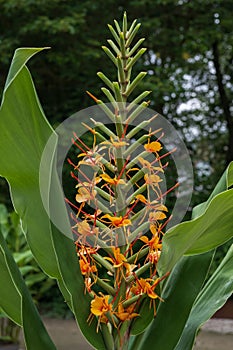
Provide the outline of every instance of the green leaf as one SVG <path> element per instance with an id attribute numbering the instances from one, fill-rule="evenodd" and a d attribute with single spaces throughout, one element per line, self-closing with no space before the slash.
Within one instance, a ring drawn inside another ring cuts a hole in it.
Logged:
<path id="1" fill-rule="evenodd" d="M 15 260 L 17 264 L 21 264 L 22 262 L 26 263 L 32 260 L 33 258 L 32 252 L 29 250 L 22 252 L 15 252 L 13 255 Z"/>
<path id="2" fill-rule="evenodd" d="M 218 194 L 224 191 L 230 187 L 233 183 L 233 162 L 231 162 L 223 174 L 212 192 L 207 201 L 200 204 L 194 207 L 192 213 L 192 218 L 195 218 L 201 215 L 206 209 L 211 200 Z"/>
<path id="3" fill-rule="evenodd" d="M 185 327 L 179 342 L 175 348 L 175 350 L 192 349 L 193 344 L 198 330 L 216 311 L 224 305 L 226 301 L 231 295 L 233 291 L 233 276 L 232 272 L 233 260 L 233 244 L 227 254 L 215 272 L 208 281 L 198 296 L 194 304 Z"/>
<path id="4" fill-rule="evenodd" d="M 200 216 L 190 221 L 182 223 L 168 230 L 163 239 L 163 248 L 160 260 L 159 259 L 158 267 L 161 275 L 165 274 L 168 271 L 170 271 L 184 254 L 189 255 L 200 254 L 210 250 L 224 243 L 233 237 L 232 227 L 233 213 L 233 190 L 228 190 L 214 197 L 209 204 L 205 212 Z"/>
<path id="5" fill-rule="evenodd" d="M 27 349 L 32 349 L 39 350 L 43 349 L 52 350 L 56 349 L 45 328 L 33 303 L 32 299 L 15 262 L 11 254 L 1 233 L 0 234 L 0 261 L 1 283 L 4 288 L 0 288 L 0 305 L 5 314 L 17 324 L 23 327 Z M 25 323 L 27 323 L 28 327 L 24 327 Z M 37 337 L 39 333 L 41 337 Z"/>
<path id="6" fill-rule="evenodd" d="M 27 265 L 29 266 L 25 266 L 19 267 L 20 272 L 22 276 L 24 276 L 30 272 L 37 272 L 39 271 L 38 268 L 33 267 L 35 266 Z M 44 276 L 45 278 L 45 275 Z"/>
<path id="7" fill-rule="evenodd" d="M 12 200 L 15 208 L 21 218 L 24 231 L 30 244 L 30 247 L 33 253 L 40 262 L 43 269 L 51 276 L 59 277 L 59 273 L 52 244 L 50 229 L 50 223 L 40 198 L 39 185 L 39 172 L 40 158 L 45 144 L 52 131 L 44 116 L 38 101 L 31 78 L 25 63 L 36 53 L 43 49 L 18 49 L 14 56 L 3 95 L 3 99 L 0 111 L 0 175 L 6 178 L 10 184 Z M 41 240 L 41 232 L 46 233 Z M 40 217 L 40 222 L 37 224 Z"/>
<path id="8" fill-rule="evenodd" d="M 4 204 L 0 204 L 0 225 L 4 225 L 8 223 L 8 212 L 6 206 Z"/>
<path id="9" fill-rule="evenodd" d="M 8 217 L 8 212 L 6 206 L 4 204 L 0 204 L 0 231 L 3 235 L 5 239 L 8 235 L 10 231 L 10 227 Z"/>
<path id="10" fill-rule="evenodd" d="M 16 50 L 5 88 L 0 113 L 0 174 L 7 179 L 10 185 L 13 204 L 22 221 L 22 226 L 27 238 L 28 243 L 35 258 L 41 267 L 49 276 L 56 278 L 66 301 L 73 311 L 84 334 L 92 345 L 99 349 L 105 349 L 101 333 L 96 333 L 96 319 L 89 327 L 87 323 L 87 318 L 90 312 L 90 297 L 84 294 L 84 283 L 80 270 L 73 241 L 58 231 L 50 221 L 42 202 L 40 194 L 39 180 L 40 164 L 43 151 L 48 139 L 52 135 L 51 153 L 48 160 L 48 179 L 44 179 L 48 186 L 48 197 L 52 191 L 54 201 L 52 206 L 59 214 L 68 234 L 70 229 L 62 193 L 55 169 L 57 136 L 50 126 L 43 113 L 29 72 L 25 64 L 34 54 L 43 49 L 21 49 Z"/>
<path id="11" fill-rule="evenodd" d="M 45 278 L 46 277 L 44 273 L 41 272 L 41 273 L 34 274 L 30 275 L 25 278 L 25 282 L 27 286 L 27 287 L 31 287 L 32 286 L 36 283 L 43 281 Z"/>
<path id="12" fill-rule="evenodd" d="M 131 345 L 130 350 L 145 350 L 150 347 L 150 346 L 159 350 L 173 350 L 178 342 L 185 328 L 185 326 L 194 303 L 203 286 L 205 280 L 215 252 L 210 251 L 204 254 L 182 258 L 176 265 L 172 271 L 167 281 L 165 279 L 164 283 L 162 295 L 164 302 L 160 303 L 156 317 L 143 335 L 138 336 L 131 340 Z M 221 179 L 222 183 L 222 186 L 217 185 L 214 192 L 216 196 L 220 192 L 225 190 L 227 185 L 226 171 Z M 199 211 L 198 216 L 204 213 L 205 209 L 203 206 L 203 212 Z M 179 348 L 185 350 L 186 346 Z M 223 180 L 225 176 L 225 181 Z"/>
<path id="13" fill-rule="evenodd" d="M 203 284 L 209 269 L 210 264 L 212 260 L 213 252 L 208 252 L 208 253 L 192 257 L 185 257 L 178 263 L 169 277 L 164 288 L 161 296 L 164 301 L 159 304 L 156 317 L 141 338 L 137 348 L 132 347 L 132 349 L 143 350 L 150 348 L 154 348 L 158 350 L 173 350 L 178 341 L 187 320 L 193 304 Z"/>
<path id="14" fill-rule="evenodd" d="M 149 299 L 150 298 L 147 298 L 142 301 L 142 304 L 138 312 L 140 316 L 139 316 L 133 320 L 131 328 L 131 335 L 136 335 L 142 333 L 151 322 L 153 320 L 154 316 L 154 312 L 153 305 Z"/>

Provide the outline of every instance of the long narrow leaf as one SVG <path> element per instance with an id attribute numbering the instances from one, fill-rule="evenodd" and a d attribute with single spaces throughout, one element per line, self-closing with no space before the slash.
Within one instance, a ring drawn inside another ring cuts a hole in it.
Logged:
<path id="1" fill-rule="evenodd" d="M 227 300 L 231 295 L 233 291 L 233 244 L 227 254 L 215 272 L 211 277 L 203 289 L 200 293 L 193 307 L 179 342 L 175 348 L 175 350 L 181 350 L 185 349 L 188 350 L 192 349 L 196 334 L 201 325 L 205 323 L 216 311 L 224 305 Z"/>
<path id="2" fill-rule="evenodd" d="M 33 303 L 32 299 L 15 262 L 7 246 L 1 233 L 0 234 L 0 257 L 1 277 L 0 300 L 0 306 L 9 318 L 11 318 L 14 322 L 23 327 L 25 342 L 27 349 L 42 350 L 40 349 L 51 350 L 55 350 L 56 348 L 49 336 L 45 328 Z"/>
<path id="3" fill-rule="evenodd" d="M 136 339 L 131 348 L 133 350 L 145 350 L 149 349 L 164 350 L 173 350 L 181 335 L 193 304 L 199 292 L 202 287 L 211 262 L 212 261 L 213 251 L 199 256 L 189 257 L 184 257 L 176 266 L 166 283 L 165 287 L 161 296 L 164 301 L 160 303 L 156 317 L 152 323 L 141 337 L 140 342 Z"/>
<path id="4" fill-rule="evenodd" d="M 200 216 L 190 221 L 182 223 L 170 229 L 164 237 L 162 254 L 158 264 L 159 266 L 160 273 L 163 274 L 171 270 L 183 255 L 187 255 L 200 254 L 210 250 L 224 243 L 233 237 L 232 225 L 233 217 L 233 190 L 228 190 L 214 197 L 204 213 Z"/>
<path id="5" fill-rule="evenodd" d="M 192 218 L 195 218 L 203 214 L 211 200 L 218 194 L 224 191 L 230 187 L 233 183 L 233 162 L 231 162 L 223 174 L 212 192 L 207 201 L 204 202 L 194 207 L 192 213 Z"/>
<path id="6" fill-rule="evenodd" d="M 73 241 L 58 231 L 50 221 L 41 199 L 39 185 L 39 173 L 42 154 L 48 138 L 53 135 L 54 147 L 48 160 L 48 194 L 57 193 L 56 209 L 63 220 L 69 234 L 70 229 L 59 183 L 55 169 L 55 158 L 57 137 L 43 114 L 30 74 L 25 64 L 33 55 L 43 49 L 18 49 L 15 54 L 4 91 L 0 114 L 0 174 L 7 179 L 10 185 L 13 204 L 22 221 L 22 225 L 30 247 L 38 263 L 46 273 L 57 280 L 65 299 L 73 311 L 84 334 L 91 344 L 99 349 L 105 349 L 101 333 L 96 334 L 96 323 L 95 319 L 89 327 L 87 323 L 87 318 L 90 308 L 90 299 L 84 295 L 84 287 L 83 278 L 80 272 L 79 266 Z"/>

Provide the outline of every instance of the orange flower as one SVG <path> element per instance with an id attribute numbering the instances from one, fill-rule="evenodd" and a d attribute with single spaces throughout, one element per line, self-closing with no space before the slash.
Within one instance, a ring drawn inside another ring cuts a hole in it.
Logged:
<path id="1" fill-rule="evenodd" d="M 111 222 L 111 225 L 115 227 L 119 227 L 131 225 L 131 220 L 123 217 L 121 216 L 117 217 L 119 216 L 111 216 L 110 214 L 106 214 L 101 217 L 101 220 L 103 222 L 109 223 L 103 220 L 102 219 L 106 218 L 107 219 Z"/>
<path id="2" fill-rule="evenodd" d="M 94 196 L 95 198 L 97 192 L 86 187 L 82 186 L 80 188 L 79 186 L 78 193 L 76 195 L 76 201 L 79 203 L 86 202 L 90 200 L 94 199 Z M 77 187 L 80 185 L 76 186 Z"/>
<path id="3" fill-rule="evenodd" d="M 148 161 L 141 157 L 138 157 L 138 161 L 140 162 L 143 167 L 149 169 L 151 171 L 155 171 L 153 170 L 157 171 L 164 172 L 162 168 L 163 167 L 155 167 L 151 164 L 152 163 Z"/>
<path id="4" fill-rule="evenodd" d="M 95 295 L 95 297 L 91 302 L 91 313 L 97 316 L 103 316 L 108 312 L 112 310 L 112 304 L 110 303 L 109 302 L 110 295 L 100 296 Z"/>
<path id="5" fill-rule="evenodd" d="M 145 245 L 149 247 L 149 252 L 147 258 L 152 264 L 156 264 L 158 261 L 161 253 L 162 245 L 161 241 L 157 234 L 156 234 L 149 240 L 150 239 L 146 236 L 143 236 L 139 239 L 145 243 Z"/>
<path id="6" fill-rule="evenodd" d="M 118 307 L 118 312 L 115 313 L 118 318 L 122 321 L 130 320 L 135 317 L 139 316 L 139 314 L 133 312 L 135 308 L 135 304 L 130 305 L 128 308 L 124 309 L 123 305 L 121 304 L 119 304 Z"/>
<path id="7" fill-rule="evenodd" d="M 126 145 L 127 145 L 129 144 L 125 141 L 123 141 L 118 138 L 118 140 L 114 140 L 112 136 L 110 136 L 110 140 L 112 141 L 106 141 L 102 142 L 102 144 L 106 144 L 113 147 L 114 148 L 120 148 Z"/>
<path id="8" fill-rule="evenodd" d="M 162 248 L 162 244 L 160 242 L 160 238 L 158 236 L 154 236 L 149 240 L 150 239 L 146 236 L 143 236 L 139 239 L 142 241 L 152 250 L 160 250 Z"/>
<path id="9" fill-rule="evenodd" d="M 159 152 L 162 148 L 161 143 L 157 141 L 156 141 L 149 143 L 145 145 L 144 146 L 145 150 L 149 152 Z"/>
<path id="10" fill-rule="evenodd" d="M 151 279 L 146 279 L 140 278 L 140 279 L 136 281 L 136 283 L 131 289 L 132 293 L 136 295 L 145 294 L 147 294 L 151 299 L 155 299 L 160 297 L 154 292 L 154 290 L 155 288 L 160 281 L 160 279 L 159 278 L 154 281 Z M 150 282 L 152 281 L 154 282 L 151 286 Z"/>
<path id="11" fill-rule="evenodd" d="M 88 236 L 90 236 L 94 235 L 98 236 L 99 229 L 96 227 L 91 227 L 86 220 L 84 220 L 79 222 L 73 227 L 76 228 L 77 228 L 77 232 L 81 237 L 83 239 Z"/>
<path id="12" fill-rule="evenodd" d="M 121 266 L 124 266 L 127 270 L 130 269 L 130 265 L 127 261 L 126 257 L 120 252 L 120 248 L 118 248 L 112 247 L 113 255 L 114 253 L 114 257 L 115 258 L 105 257 L 105 259 L 111 261 L 113 263 L 113 267 L 115 267 L 117 268 Z"/>
<path id="13" fill-rule="evenodd" d="M 111 185 L 125 184 L 125 181 L 123 179 L 119 179 L 115 176 L 116 177 L 112 178 L 107 174 L 100 174 L 100 177 L 107 183 Z"/>
<path id="14" fill-rule="evenodd" d="M 151 263 L 155 265 L 156 264 L 157 264 L 161 254 L 161 251 L 157 250 L 151 250 L 148 254 L 148 259 Z"/>
<path id="15" fill-rule="evenodd" d="M 157 175 L 153 174 L 145 174 L 144 177 L 145 183 L 149 185 L 157 184 L 163 180 Z"/>
<path id="16" fill-rule="evenodd" d="M 156 211 L 154 212 L 150 212 L 149 215 L 149 221 L 152 222 L 165 219 L 167 217 L 166 214 L 161 211 Z"/>
<path id="17" fill-rule="evenodd" d="M 137 195 L 134 197 L 139 200 L 141 202 L 145 204 L 149 203 L 148 202 L 145 196 L 141 194 Z M 157 201 L 154 202 L 159 203 Z"/>
<path id="18" fill-rule="evenodd" d="M 87 260 L 85 257 L 83 257 L 79 260 L 80 268 L 82 275 L 89 275 L 91 273 L 97 272 L 97 269 L 95 265 L 91 265 Z"/>

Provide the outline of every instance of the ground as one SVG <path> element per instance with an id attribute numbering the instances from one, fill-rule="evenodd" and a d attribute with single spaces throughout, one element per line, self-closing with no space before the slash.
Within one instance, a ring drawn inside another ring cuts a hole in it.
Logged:
<path id="1" fill-rule="evenodd" d="M 223 309 L 219 310 L 215 315 L 215 317 L 208 321 L 202 328 L 197 338 L 194 350 L 233 350 L 233 300 L 230 300 Z M 45 324 L 48 331 L 57 346 L 57 350 L 73 350 L 77 349 L 88 350 L 94 349 L 88 344 L 79 331 L 74 320 L 68 320 L 45 318 Z M 15 350 L 15 348 L 11 346 L 0 346 L 0 350 Z M 25 350 L 22 345 L 19 350 Z"/>

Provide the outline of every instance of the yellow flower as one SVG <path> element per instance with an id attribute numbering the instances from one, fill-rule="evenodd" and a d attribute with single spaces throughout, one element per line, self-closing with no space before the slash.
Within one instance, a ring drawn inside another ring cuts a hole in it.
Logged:
<path id="1" fill-rule="evenodd" d="M 123 217 L 121 216 L 117 217 L 119 216 L 111 216 L 110 214 L 106 214 L 101 217 L 101 222 L 102 221 L 103 222 L 109 223 L 103 220 L 102 219 L 106 218 L 107 219 L 110 221 L 111 225 L 115 227 L 119 227 L 131 225 L 131 220 Z"/>
<path id="2" fill-rule="evenodd" d="M 161 253 L 162 245 L 161 240 L 158 236 L 156 233 L 150 240 L 147 236 L 143 236 L 139 239 L 145 243 L 145 245 L 149 247 L 149 252 L 147 258 L 152 264 L 157 264 L 158 261 Z"/>
<path id="3" fill-rule="evenodd" d="M 167 217 L 166 214 L 161 211 L 157 211 L 149 213 L 149 221 L 152 222 L 165 219 Z"/>
<path id="4" fill-rule="evenodd" d="M 97 269 L 95 265 L 91 265 L 87 260 L 85 257 L 83 257 L 79 260 L 80 268 L 82 275 L 89 275 L 91 273 L 97 272 Z"/>
<path id="5" fill-rule="evenodd" d="M 145 145 L 144 146 L 145 150 L 149 152 L 159 152 L 162 148 L 161 143 L 157 141 L 156 141 L 149 143 Z"/>
<path id="6" fill-rule="evenodd" d="M 128 308 L 124 309 L 123 305 L 121 304 L 119 304 L 118 307 L 118 312 L 115 313 L 118 318 L 122 321 L 130 320 L 135 317 L 139 316 L 139 314 L 133 312 L 135 308 L 135 304 L 130 305 Z"/>
<path id="7" fill-rule="evenodd" d="M 112 146 L 114 147 L 112 148 L 120 148 L 126 145 L 128 145 L 128 143 L 124 141 L 123 141 L 118 138 L 118 140 L 114 140 L 112 136 L 110 136 L 110 140 L 112 141 L 106 141 L 102 142 L 102 144 L 106 144 Z"/>
<path id="8" fill-rule="evenodd" d="M 110 295 L 100 296 L 95 295 L 95 297 L 91 302 L 91 313 L 97 316 L 102 316 L 106 314 L 108 312 L 112 310 L 112 304 L 110 303 L 109 302 Z"/>
<path id="9" fill-rule="evenodd" d="M 136 281 L 136 283 L 131 289 L 132 293 L 136 295 L 145 294 L 147 294 L 151 299 L 155 299 L 160 297 L 154 292 L 155 287 L 156 287 L 160 280 L 161 279 L 157 279 L 154 281 L 150 279 L 146 279 L 140 278 L 140 279 Z M 152 281 L 154 282 L 151 286 L 150 282 Z"/>
<path id="10" fill-rule="evenodd" d="M 76 195 L 76 201 L 79 203 L 85 202 L 90 200 L 94 199 L 95 196 L 97 192 L 94 190 L 92 190 L 83 186 L 81 186 L 80 188 L 79 186 L 78 193 Z"/>
<path id="11" fill-rule="evenodd" d="M 101 174 L 100 177 L 107 183 L 111 185 L 125 184 L 125 181 L 123 179 L 119 179 L 115 176 L 116 177 L 112 178 L 107 174 Z"/>
<path id="12" fill-rule="evenodd" d="M 158 236 L 154 236 L 149 240 L 150 239 L 146 236 L 141 236 L 143 237 L 140 237 L 141 242 L 142 241 L 153 250 L 158 250 L 162 248 L 162 244 L 160 242 L 160 238 Z"/>
<path id="13" fill-rule="evenodd" d="M 130 265 L 127 261 L 126 257 L 120 252 L 120 248 L 118 248 L 112 247 L 113 255 L 114 253 L 114 258 L 106 257 L 104 258 L 107 260 L 111 261 L 113 263 L 113 267 L 119 268 L 117 267 L 123 266 L 128 270 L 130 269 Z"/>
<path id="14" fill-rule="evenodd" d="M 78 235 L 79 233 L 83 238 L 87 236 L 94 235 L 98 235 L 99 229 L 96 227 L 92 227 L 92 229 L 86 220 L 84 220 L 79 222 L 73 227 L 76 228 L 77 228 Z"/>
<path id="15" fill-rule="evenodd" d="M 147 200 L 144 195 L 140 194 L 138 196 L 137 194 L 135 198 L 142 202 L 142 203 L 147 204 L 148 203 Z"/>
<path id="16" fill-rule="evenodd" d="M 138 157 L 138 161 L 140 162 L 143 167 L 149 169 L 151 171 L 155 171 L 153 170 L 157 171 L 164 172 L 162 168 L 162 167 L 157 166 L 155 167 L 151 164 L 152 163 L 148 161 L 141 157 Z"/>
<path id="17" fill-rule="evenodd" d="M 144 177 L 145 183 L 149 185 L 156 184 L 157 184 L 163 180 L 157 175 L 153 174 L 145 174 Z"/>

